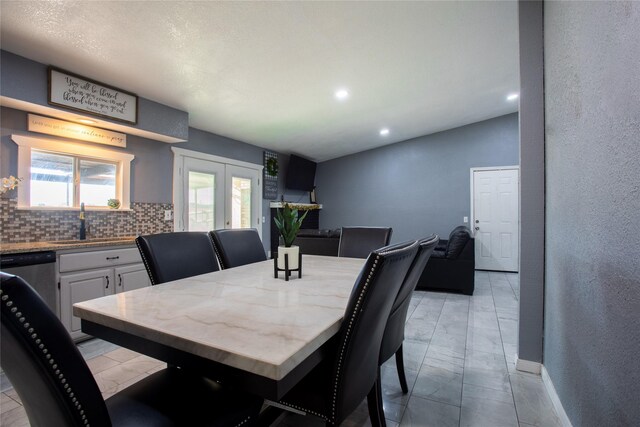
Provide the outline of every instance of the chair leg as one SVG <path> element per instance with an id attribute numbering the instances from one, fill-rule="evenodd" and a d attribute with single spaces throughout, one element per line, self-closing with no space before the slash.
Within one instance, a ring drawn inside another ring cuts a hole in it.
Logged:
<path id="1" fill-rule="evenodd" d="M 408 387 L 405 375 L 404 366 L 403 356 L 402 345 L 401 345 L 395 354 L 396 360 L 396 365 L 399 378 L 400 385 L 402 390 L 404 394 L 408 394 Z"/>
<path id="2" fill-rule="evenodd" d="M 374 385 L 370 391 L 367 397 L 368 407 L 372 427 L 386 427 L 386 422 L 384 414 L 382 395 L 380 370 L 378 367 L 378 376 Z"/>

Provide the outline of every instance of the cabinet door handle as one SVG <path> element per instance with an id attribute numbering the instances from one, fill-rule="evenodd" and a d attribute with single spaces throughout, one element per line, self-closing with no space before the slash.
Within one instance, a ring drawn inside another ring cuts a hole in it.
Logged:
<path id="1" fill-rule="evenodd" d="M 109 282 L 110 284 L 109 277 L 110 276 L 105 276 L 106 280 L 106 289 L 110 288 L 109 287 Z"/>
<path id="2" fill-rule="evenodd" d="M 106 260 L 115 260 L 119 259 L 119 256 L 116 256 L 112 257 L 106 257 Z"/>
<path id="3" fill-rule="evenodd" d="M 122 278 L 121 274 L 118 274 L 119 284 L 120 287 L 122 287 Z"/>

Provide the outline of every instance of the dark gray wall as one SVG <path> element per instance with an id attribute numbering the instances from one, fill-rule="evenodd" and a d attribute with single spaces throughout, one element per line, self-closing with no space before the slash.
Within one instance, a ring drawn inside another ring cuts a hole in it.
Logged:
<path id="1" fill-rule="evenodd" d="M 320 218 L 321 228 L 361 225 L 393 227 L 393 241 L 397 242 L 436 233 L 446 238 L 452 229 L 463 222 L 463 216 L 470 216 L 470 167 L 518 165 L 518 117 L 515 113 L 493 119 L 324 162 L 318 165 L 316 180 L 318 201 L 324 205 Z"/>
<path id="2" fill-rule="evenodd" d="M 543 3 L 539 1 L 519 1 L 520 84 L 520 107 L 519 111 L 520 133 L 520 249 L 519 268 L 520 278 L 518 359 L 542 363 L 544 296 L 544 164 L 545 149 L 544 144 L 544 92 L 543 69 Z"/>
<path id="3" fill-rule="evenodd" d="M 544 364 L 573 426 L 637 426 L 640 419 L 640 277 L 640 146 L 640 2 L 547 2 L 544 15 L 545 37 L 546 184 L 546 238 Z"/>
<path id="4" fill-rule="evenodd" d="M 0 59 L 2 66 L 0 70 L 0 78 L 2 82 L 0 93 L 4 96 L 40 105 L 48 106 L 47 65 L 34 61 L 7 51 L 0 50 Z M 188 139 L 188 113 L 138 96 L 138 124 L 128 126 L 175 137 L 181 139 Z M 74 112 L 73 110 L 56 106 L 55 109 Z M 106 118 L 100 119 L 119 124 L 123 124 Z M 50 64 L 65 69 L 64 64 Z M 131 91 L 135 93 L 135 88 L 120 88 Z"/>

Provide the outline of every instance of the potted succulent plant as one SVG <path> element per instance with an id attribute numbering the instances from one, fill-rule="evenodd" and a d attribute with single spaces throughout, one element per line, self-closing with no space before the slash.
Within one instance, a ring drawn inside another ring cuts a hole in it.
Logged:
<path id="1" fill-rule="evenodd" d="M 299 247 L 292 245 L 296 237 L 302 223 L 308 212 L 307 210 L 300 217 L 298 209 L 293 208 L 289 203 L 284 203 L 283 207 L 277 210 L 277 214 L 274 220 L 282 240 L 283 245 L 278 246 L 278 259 L 277 264 L 279 269 L 285 269 L 285 254 L 288 254 L 288 266 L 291 271 L 299 268 L 298 262 L 299 258 Z"/>

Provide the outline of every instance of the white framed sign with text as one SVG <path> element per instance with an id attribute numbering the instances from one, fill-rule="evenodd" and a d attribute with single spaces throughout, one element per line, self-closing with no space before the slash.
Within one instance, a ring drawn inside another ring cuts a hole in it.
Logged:
<path id="1" fill-rule="evenodd" d="M 98 116 L 133 124 L 137 124 L 137 115 L 138 99 L 137 95 L 68 72 L 54 67 L 48 67 L 49 104 L 56 105 Z"/>
<path id="2" fill-rule="evenodd" d="M 57 136 L 76 139 L 91 142 L 126 148 L 126 136 L 125 134 L 84 125 L 41 116 L 33 114 L 28 114 L 28 130 L 32 132 L 37 132 Z"/>

